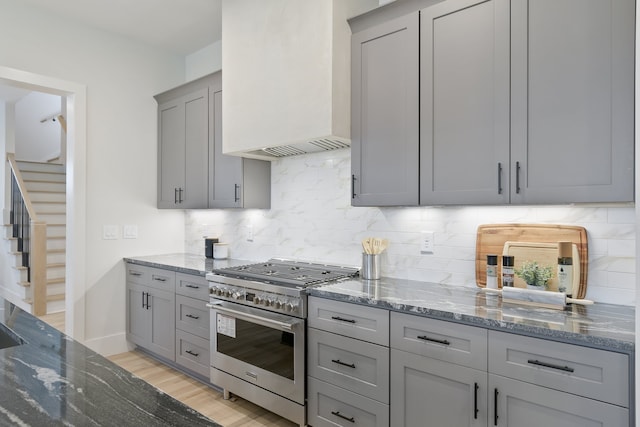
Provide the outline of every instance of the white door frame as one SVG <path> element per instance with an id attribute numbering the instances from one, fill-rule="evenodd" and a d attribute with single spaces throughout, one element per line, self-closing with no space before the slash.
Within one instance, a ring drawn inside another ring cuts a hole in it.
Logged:
<path id="1" fill-rule="evenodd" d="M 0 66 L 0 83 L 28 90 L 46 93 L 66 97 L 67 139 L 66 166 L 67 175 L 66 188 L 66 289 L 65 303 L 66 311 L 65 317 L 66 333 L 78 341 L 85 342 L 85 323 L 86 239 L 86 96 L 86 85 L 76 83 L 6 67 Z"/>

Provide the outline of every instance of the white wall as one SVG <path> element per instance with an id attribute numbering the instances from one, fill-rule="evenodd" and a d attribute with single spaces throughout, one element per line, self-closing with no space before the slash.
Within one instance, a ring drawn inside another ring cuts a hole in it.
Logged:
<path id="1" fill-rule="evenodd" d="M 62 111 L 62 100 L 60 96 L 37 92 L 32 92 L 15 103 L 15 152 L 17 160 L 25 160 L 41 162 L 46 162 L 60 155 L 61 143 L 61 126 L 57 119 L 49 121 L 49 118 L 59 116 Z M 48 119 L 44 122 L 40 122 L 44 119 Z"/>
<path id="2" fill-rule="evenodd" d="M 218 41 L 199 50 L 191 54 L 186 56 L 185 62 L 186 68 L 186 81 L 191 81 L 211 73 L 222 69 L 222 45 L 220 41 Z"/>
<path id="3" fill-rule="evenodd" d="M 0 65 L 83 84 L 87 86 L 86 207 L 86 277 L 82 278 L 86 296 L 85 340 L 90 346 L 104 353 L 125 351 L 125 293 L 123 256 L 131 256 L 180 251 L 184 248 L 184 214 L 180 211 L 159 211 L 156 207 L 156 104 L 152 96 L 185 81 L 184 57 L 173 55 L 133 41 L 88 28 L 61 17 L 45 14 L 23 2 L 0 0 Z M 121 225 L 138 224 L 140 237 L 136 240 L 102 240 L 102 227 L 106 224 Z"/>
<path id="4" fill-rule="evenodd" d="M 475 250 L 477 225 L 491 223 L 550 223 L 580 225 L 587 229 L 589 241 L 588 298 L 598 301 L 629 305 L 635 305 L 635 212 L 632 206 L 609 207 L 541 206 L 387 208 L 355 208 L 350 206 L 350 150 L 337 151 L 287 158 L 272 162 L 272 204 L 270 210 L 216 210 L 187 212 L 186 249 L 194 253 L 203 253 L 203 235 L 219 236 L 223 242 L 230 243 L 231 257 L 261 262 L 275 256 L 357 265 L 361 262 L 361 239 L 368 236 L 377 236 L 390 239 L 390 247 L 383 257 L 382 272 L 384 276 L 475 287 Z M 435 250 L 433 255 L 420 255 L 419 240 L 421 230 L 435 231 Z M 254 241 L 247 242 L 248 226 L 253 226 Z"/>

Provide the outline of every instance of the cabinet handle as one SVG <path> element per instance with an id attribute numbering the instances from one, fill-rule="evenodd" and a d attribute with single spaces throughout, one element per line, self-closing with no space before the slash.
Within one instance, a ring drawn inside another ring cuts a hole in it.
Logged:
<path id="1" fill-rule="evenodd" d="M 167 279 L 160 277 L 153 277 L 153 280 L 162 282 L 166 282 Z"/>
<path id="2" fill-rule="evenodd" d="M 445 340 L 440 340 L 432 338 L 425 336 L 417 336 L 417 338 L 423 340 L 437 343 L 445 345 L 447 345 L 447 346 L 451 344 L 449 341 Z"/>
<path id="3" fill-rule="evenodd" d="M 191 318 L 196 320 L 199 319 L 199 316 L 197 316 L 190 314 L 186 314 L 185 317 Z"/>
<path id="4" fill-rule="evenodd" d="M 145 296 L 146 292 L 142 292 L 141 296 L 142 298 L 142 308 L 146 308 L 145 305 Z"/>
<path id="5" fill-rule="evenodd" d="M 355 183 L 356 179 L 355 174 L 352 174 L 351 187 L 352 199 L 355 199 L 356 195 L 355 190 Z"/>
<path id="6" fill-rule="evenodd" d="M 528 360 L 527 363 L 534 365 L 545 367 L 549 368 L 563 371 L 573 373 L 574 369 L 567 366 L 561 366 L 547 363 L 539 361 L 540 360 Z"/>
<path id="7" fill-rule="evenodd" d="M 345 420 L 350 422 L 355 423 L 355 421 L 354 417 L 348 417 L 344 415 L 340 414 L 340 412 L 338 411 L 333 411 L 330 413 Z"/>
<path id="8" fill-rule="evenodd" d="M 183 201 L 183 196 L 182 198 L 183 193 L 183 189 L 181 188 L 180 187 L 178 192 L 179 196 L 179 203 L 182 203 Z"/>
<path id="9" fill-rule="evenodd" d="M 355 324 L 356 322 L 355 320 L 351 319 L 347 319 L 337 316 L 332 316 L 331 319 Z"/>
<path id="10" fill-rule="evenodd" d="M 149 295 L 150 295 L 147 291 L 146 293 L 146 309 L 148 310 L 150 308 L 149 301 Z"/>
<path id="11" fill-rule="evenodd" d="M 130 272 L 130 275 L 135 276 L 142 276 L 142 273 L 136 272 Z"/>
<path id="12" fill-rule="evenodd" d="M 201 287 L 193 285 L 189 284 L 186 284 L 185 287 L 193 289 L 198 289 Z"/>
<path id="13" fill-rule="evenodd" d="M 334 359 L 330 360 L 334 363 L 344 366 L 352 368 L 356 368 L 355 364 L 351 364 L 340 361 L 342 360 L 336 359 Z"/>
<path id="14" fill-rule="evenodd" d="M 239 192 L 240 185 L 236 184 L 234 184 L 234 202 L 236 202 L 236 203 L 240 201 Z"/>
<path id="15" fill-rule="evenodd" d="M 195 357 L 198 357 L 199 355 L 199 353 L 192 352 L 191 350 L 186 350 L 185 353 L 187 353 Z"/>
<path id="16" fill-rule="evenodd" d="M 502 174 L 502 166 L 500 162 L 498 162 L 498 194 L 502 194 L 502 178 L 501 180 Z"/>
<path id="17" fill-rule="evenodd" d="M 497 426 L 498 424 L 498 394 L 499 396 L 498 390 L 496 387 L 494 390 L 494 426 Z"/>
<path id="18" fill-rule="evenodd" d="M 478 407 L 478 391 L 479 387 L 478 383 L 474 383 L 474 419 L 477 419 L 479 410 Z"/>
<path id="19" fill-rule="evenodd" d="M 520 161 L 516 162 L 516 193 L 519 194 L 520 192 Z"/>

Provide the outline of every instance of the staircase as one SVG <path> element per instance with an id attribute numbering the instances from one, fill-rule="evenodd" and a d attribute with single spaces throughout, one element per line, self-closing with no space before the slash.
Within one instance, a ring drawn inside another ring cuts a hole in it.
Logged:
<path id="1" fill-rule="evenodd" d="M 64 165 L 43 163 L 16 161 L 27 190 L 28 196 L 39 220 L 46 223 L 46 231 L 47 235 L 46 248 L 46 310 L 48 314 L 65 310 L 65 266 L 66 252 L 65 248 L 66 232 L 66 174 Z M 7 235 L 11 245 L 10 250 L 15 259 L 15 276 L 18 287 L 14 288 L 14 293 L 18 295 L 27 306 L 32 303 L 32 294 L 26 267 L 21 267 L 22 253 L 18 252 L 17 240 L 11 237 L 11 227 L 8 227 Z"/>

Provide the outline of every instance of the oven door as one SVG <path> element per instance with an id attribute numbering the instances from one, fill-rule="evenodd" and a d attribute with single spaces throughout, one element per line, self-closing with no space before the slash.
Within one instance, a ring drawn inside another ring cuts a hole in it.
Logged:
<path id="1" fill-rule="evenodd" d="M 211 366 L 239 378 L 304 405 L 305 329 L 305 320 L 224 301 L 214 300 L 208 305 L 212 311 L 210 316 L 211 328 Z"/>

